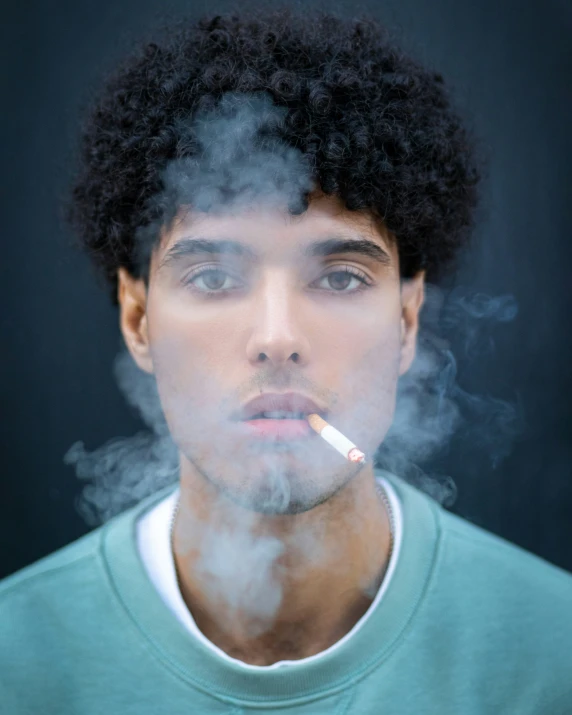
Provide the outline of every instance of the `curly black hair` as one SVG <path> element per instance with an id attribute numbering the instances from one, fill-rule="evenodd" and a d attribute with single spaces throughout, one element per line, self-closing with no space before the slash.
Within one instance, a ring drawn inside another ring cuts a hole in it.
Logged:
<path id="1" fill-rule="evenodd" d="M 408 278 L 425 268 L 428 280 L 437 281 L 469 238 L 473 227 L 481 170 L 473 136 L 453 107 L 441 73 L 426 69 L 397 46 L 386 27 L 370 16 L 349 20 L 332 13 L 259 8 L 254 11 L 240 11 L 193 20 L 179 20 L 157 39 L 142 43 L 110 76 L 86 117 L 80 143 L 79 164 L 70 195 L 67 214 L 76 233 L 110 284 L 112 299 L 116 304 L 117 272 L 122 265 L 133 275 L 142 275 L 135 257 L 137 232 L 157 220 L 154 198 L 162 192 L 165 170 L 172 161 L 192 154 L 192 144 L 180 140 L 180 121 L 201 110 L 210 110 L 228 92 L 266 93 L 275 105 L 286 109 L 281 138 L 304 155 L 322 192 L 337 195 L 349 210 L 366 209 L 381 219 L 397 239 L 401 277 Z"/>

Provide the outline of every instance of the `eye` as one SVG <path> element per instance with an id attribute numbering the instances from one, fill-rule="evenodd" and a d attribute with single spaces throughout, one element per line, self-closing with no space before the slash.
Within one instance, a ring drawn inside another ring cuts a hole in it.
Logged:
<path id="1" fill-rule="evenodd" d="M 232 277 L 227 273 L 219 268 L 213 267 L 200 270 L 191 274 L 185 279 L 184 284 L 190 286 L 199 292 L 207 293 L 223 292 L 236 287 L 232 281 Z"/>
<path id="2" fill-rule="evenodd" d="M 343 293 L 352 293 L 358 291 L 371 284 L 366 274 L 350 266 L 347 266 L 342 269 L 338 269 L 330 272 L 320 278 L 318 283 L 326 281 L 326 288 L 334 292 Z"/>

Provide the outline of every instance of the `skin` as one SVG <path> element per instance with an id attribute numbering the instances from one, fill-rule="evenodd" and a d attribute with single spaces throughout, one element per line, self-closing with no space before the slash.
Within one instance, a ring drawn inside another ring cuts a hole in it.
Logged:
<path id="1" fill-rule="evenodd" d="M 155 375 L 165 417 L 180 454 L 180 505 L 174 529 L 174 552 L 180 591 L 199 628 L 212 642 L 233 657 L 258 666 L 307 657 L 328 648 L 345 635 L 366 612 L 387 568 L 390 544 L 389 518 L 376 492 L 371 458 L 365 465 L 350 464 L 318 436 L 282 448 L 243 437 L 230 417 L 238 407 L 262 393 L 300 392 L 328 411 L 326 418 L 370 457 L 383 440 L 393 418 L 397 381 L 409 368 L 414 357 L 420 309 L 424 298 L 424 273 L 406 281 L 400 280 L 398 250 L 392 235 L 367 212 L 348 211 L 337 198 L 315 193 L 305 213 L 295 217 L 277 209 L 258 207 L 215 215 L 184 212 L 164 230 L 151 258 L 148 283 L 119 269 L 120 325 L 126 344 L 140 368 Z M 308 244 L 342 234 L 349 240 L 366 239 L 385 250 L 385 262 L 349 251 L 310 259 L 299 254 Z M 199 254 L 173 258 L 172 250 L 183 238 L 235 239 L 256 254 L 256 258 Z M 350 270 L 368 281 L 366 286 L 346 271 Z"/>

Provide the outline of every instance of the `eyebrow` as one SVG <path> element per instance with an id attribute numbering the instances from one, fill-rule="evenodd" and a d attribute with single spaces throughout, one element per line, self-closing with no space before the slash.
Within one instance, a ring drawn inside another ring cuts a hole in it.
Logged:
<path id="1" fill-rule="evenodd" d="M 307 256 L 326 256 L 341 253 L 356 253 L 373 259 L 385 265 L 391 265 L 392 260 L 388 252 L 375 242 L 374 242 L 359 235 L 355 238 L 350 239 L 342 236 L 336 236 L 320 241 L 313 242 L 304 248 L 303 254 Z"/>
<path id="2" fill-rule="evenodd" d="M 160 267 L 175 262 L 179 259 L 188 256 L 205 253 L 216 255 L 232 253 L 231 254 L 255 258 L 256 254 L 251 248 L 242 243 L 236 241 L 225 239 L 209 239 L 185 237 L 176 242 L 167 252 L 161 262 Z"/>
<path id="3" fill-rule="evenodd" d="M 385 265 L 392 265 L 392 259 L 388 252 L 375 242 L 357 234 L 355 238 L 349 238 L 345 235 L 330 236 L 326 239 L 310 243 L 302 249 L 302 255 L 306 257 L 326 256 L 343 253 L 354 253 L 371 258 Z M 162 260 L 160 266 L 171 264 L 182 258 L 203 253 L 214 255 L 229 254 L 256 259 L 257 255 L 253 249 L 243 243 L 228 239 L 217 238 L 209 239 L 198 237 L 186 237 L 177 241 L 168 251 Z"/>

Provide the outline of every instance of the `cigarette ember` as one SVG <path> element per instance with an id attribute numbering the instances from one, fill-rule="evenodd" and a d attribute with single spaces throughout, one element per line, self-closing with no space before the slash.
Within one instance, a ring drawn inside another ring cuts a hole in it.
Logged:
<path id="1" fill-rule="evenodd" d="M 353 443 L 339 431 L 318 415 L 314 413 L 307 416 L 307 420 L 314 431 L 318 434 L 341 454 L 350 462 L 361 463 L 365 463 L 365 454 Z"/>

